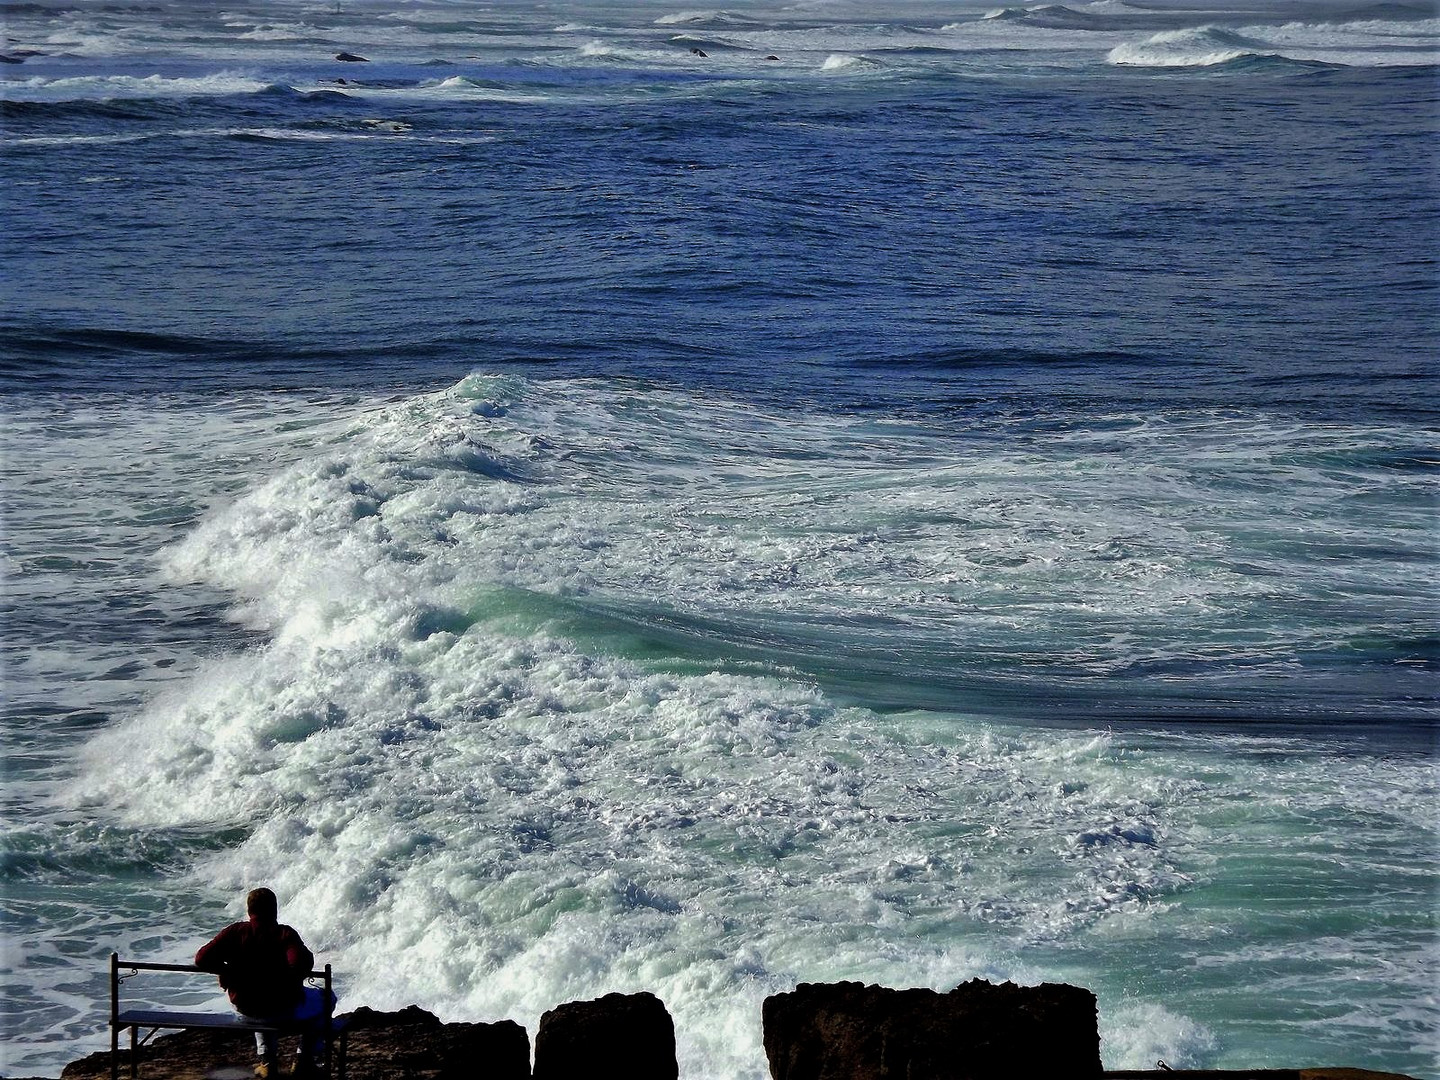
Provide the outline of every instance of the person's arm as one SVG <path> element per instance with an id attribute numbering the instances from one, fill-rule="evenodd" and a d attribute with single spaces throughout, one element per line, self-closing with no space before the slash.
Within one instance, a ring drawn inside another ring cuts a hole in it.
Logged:
<path id="1" fill-rule="evenodd" d="M 222 971 L 229 959 L 232 927 L 226 927 L 209 942 L 198 950 L 194 959 L 194 965 L 202 970 L 217 973 Z"/>
<path id="2" fill-rule="evenodd" d="M 223 930 L 197 952 L 194 959 L 195 966 L 205 971 L 215 973 L 222 988 L 230 990 L 229 967 L 233 958 L 237 926 L 233 924 Z"/>
<path id="3" fill-rule="evenodd" d="M 285 930 L 285 952 L 287 965 L 292 973 L 302 977 L 309 974 L 313 967 L 314 957 L 297 932 L 287 926 Z"/>

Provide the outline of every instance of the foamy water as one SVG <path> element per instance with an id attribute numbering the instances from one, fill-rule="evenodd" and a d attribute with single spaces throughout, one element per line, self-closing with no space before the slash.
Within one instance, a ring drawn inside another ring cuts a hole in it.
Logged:
<path id="1" fill-rule="evenodd" d="M 1009 642 L 1013 661 L 1055 673 L 1166 664 L 1175 680 L 1291 665 L 1303 621 L 1164 642 L 1165 621 L 1205 619 L 1232 603 L 1284 604 L 1274 585 L 1245 590 L 1233 564 L 1282 557 L 1251 531 L 1265 520 L 1324 512 L 1333 465 L 1275 481 L 1296 507 L 1276 513 L 1276 491 L 1257 485 L 1254 521 L 1196 522 L 1175 471 L 1188 461 L 1191 482 L 1248 486 L 1240 462 L 1332 452 L 1384 437 L 1384 432 L 1275 430 L 1237 450 L 1238 420 L 1119 424 L 1069 434 L 1041 455 L 986 438 L 972 446 L 912 422 L 775 415 L 737 403 L 649 392 L 475 378 L 451 390 L 316 423 L 260 425 L 257 417 L 112 416 L 105 448 L 206 425 L 242 461 L 238 492 L 158 551 L 156 595 L 232 595 L 232 617 L 261 635 L 251 647 L 207 657 L 192 645 L 125 721 L 86 740 L 77 779 L 35 784 L 49 809 L 21 837 L 38 865 L 110 866 L 183 838 L 139 895 L 164 908 L 189 891 L 222 900 L 267 880 L 342 977 L 345 1000 L 385 1008 L 417 1002 L 449 1018 L 508 1016 L 530 1027 L 557 1001 L 650 988 L 675 1014 L 686 1076 L 764 1076 L 759 1002 L 801 980 L 848 978 L 943 988 L 967 978 L 1070 978 L 1099 992 L 1107 1064 L 1213 1061 L 1223 1037 L 1191 1011 L 1215 987 L 1245 982 L 1279 1015 L 1327 984 L 1373 966 L 1394 986 L 1422 987 L 1432 952 L 1395 953 L 1428 894 L 1434 769 L 1304 738 L 1028 729 L 938 707 L 881 712 L 822 690 L 804 669 L 818 652 L 864 664 L 908 647 L 908 674 Z M 1376 889 L 1396 929 L 1304 953 L 1295 933 L 1346 934 L 1329 906 L 1336 888 Z M 1297 1040 L 1375 1038 L 1405 1021 L 1388 998 L 1353 1000 L 1348 1012 L 1299 1029 Z M 190 917 L 123 933 L 127 947 L 181 960 L 204 931 Z M 1202 970 L 1194 988 L 1136 1002 L 1135 970 L 1181 963 Z M 1150 467 L 1119 486 L 1096 472 L 1096 438 L 1143 450 Z M 1273 928 L 1254 936 L 1255 901 L 1236 901 L 1283 865 L 1285 885 L 1264 906 Z M 39 993 L 64 1032 L 90 1011 L 61 985 Z M 1132 959 L 1098 971 L 1083 957 L 1100 945 Z M 264 445 L 290 463 L 267 477 L 254 452 Z M 1049 636 L 1061 636 L 1095 651 L 1055 656 Z M 1068 620 L 1124 623 L 1128 631 L 1065 629 Z M 108 487 L 116 501 L 138 486 L 131 478 Z M 871 699 L 887 697 L 880 664 Z"/>

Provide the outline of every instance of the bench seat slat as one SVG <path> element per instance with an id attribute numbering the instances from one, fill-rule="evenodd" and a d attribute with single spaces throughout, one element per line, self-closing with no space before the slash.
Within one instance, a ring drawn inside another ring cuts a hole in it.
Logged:
<path id="1" fill-rule="evenodd" d="M 235 1014 L 181 1012 L 131 1009 L 120 1012 L 117 1018 L 118 1025 L 124 1027 L 131 1026 L 222 1029 L 245 1031 L 286 1031 L 292 1024 L 268 1022 Z"/>

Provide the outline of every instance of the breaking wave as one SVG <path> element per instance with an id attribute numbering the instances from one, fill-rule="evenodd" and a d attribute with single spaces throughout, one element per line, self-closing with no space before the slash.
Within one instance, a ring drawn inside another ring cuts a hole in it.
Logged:
<path id="1" fill-rule="evenodd" d="M 1425 25 L 1371 21 L 1362 23 L 1320 24 L 1289 23 L 1282 26 L 1229 29 L 1213 26 L 1162 31 L 1137 42 L 1124 43 L 1111 49 L 1107 56 L 1111 64 L 1161 68 L 1207 67 L 1262 62 L 1282 65 L 1364 67 L 1407 66 L 1431 66 L 1440 61 L 1433 39 L 1434 28 Z"/>

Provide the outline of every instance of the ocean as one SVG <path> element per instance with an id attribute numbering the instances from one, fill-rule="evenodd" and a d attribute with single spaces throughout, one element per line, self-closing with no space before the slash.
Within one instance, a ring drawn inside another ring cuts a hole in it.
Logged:
<path id="1" fill-rule="evenodd" d="M 342 1008 L 420 1005 L 445 1019 L 537 1021 L 550 1006 L 614 991 L 654 991 L 675 1017 L 682 1078 L 760 1080 L 762 1000 L 806 980 L 949 988 L 966 979 L 1075 982 L 1096 992 L 1108 1068 L 1350 1065 L 1440 1076 L 1440 802 L 1437 798 L 1440 509 L 1440 18 L 1432 5 L 1351 0 L 1116 0 L 1017 7 L 803 0 L 688 11 L 679 3 L 30 1 L 0 8 L 4 765 L 0 1070 L 37 1076 L 107 1044 L 107 954 L 184 963 L 263 884 L 337 978 Z M 153 1000 L 221 1003 L 215 988 L 157 986 Z"/>

